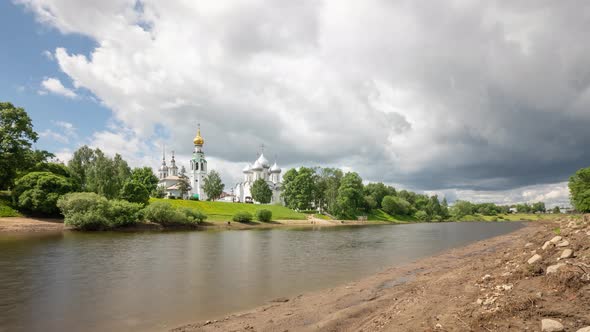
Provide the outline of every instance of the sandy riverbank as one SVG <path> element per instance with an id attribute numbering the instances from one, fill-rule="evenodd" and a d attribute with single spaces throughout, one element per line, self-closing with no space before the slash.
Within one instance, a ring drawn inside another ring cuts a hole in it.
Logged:
<path id="1" fill-rule="evenodd" d="M 551 319 L 564 326 L 564 331 L 575 331 L 590 324 L 590 215 L 582 219 L 528 222 L 526 227 L 510 234 L 482 241 L 407 265 L 392 268 L 372 276 L 337 287 L 286 299 L 277 299 L 264 306 L 252 310 L 176 328 L 174 332 L 201 331 L 469 331 L 540 331 L 542 319 Z M 573 250 L 573 257 L 559 260 L 562 265 L 555 267 L 557 260 L 568 249 Z M 527 263 L 536 253 L 541 257 L 532 264 Z M 544 244 L 553 238 L 555 243 Z M 562 239 L 556 238 L 556 232 Z"/>
<path id="2" fill-rule="evenodd" d="M 279 220 L 266 223 L 262 222 L 252 222 L 248 223 L 213 221 L 208 221 L 193 227 L 169 227 L 165 228 L 160 225 L 153 223 L 140 223 L 132 227 L 117 229 L 113 231 L 158 231 L 181 230 L 205 230 L 210 229 L 229 230 L 277 228 L 282 227 L 313 227 L 336 226 L 383 224 L 383 222 L 356 221 L 325 220 L 311 217 L 305 220 Z M 5 232 L 52 232 L 67 231 L 68 229 L 63 223 L 63 219 L 32 218 L 22 217 L 4 217 L 0 219 L 0 233 Z"/>

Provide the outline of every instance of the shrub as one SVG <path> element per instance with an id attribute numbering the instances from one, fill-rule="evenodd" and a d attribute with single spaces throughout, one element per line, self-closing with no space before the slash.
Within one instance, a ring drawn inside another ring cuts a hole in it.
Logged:
<path id="1" fill-rule="evenodd" d="M 144 218 L 149 221 L 163 225 L 183 224 L 187 223 L 187 219 L 186 215 L 182 212 L 174 208 L 170 203 L 166 202 L 153 202 L 147 206 L 142 210 Z"/>
<path id="2" fill-rule="evenodd" d="M 394 215 L 407 215 L 410 210 L 410 204 L 404 199 L 400 197 L 394 196 L 385 196 L 382 201 L 382 209 L 389 214 Z"/>
<path id="3" fill-rule="evenodd" d="M 119 198 L 125 200 L 129 202 L 138 203 L 145 205 L 149 202 L 149 192 L 144 184 L 134 181 L 127 181 L 121 189 L 119 194 Z"/>
<path id="4" fill-rule="evenodd" d="M 198 222 L 203 222 L 207 217 L 205 214 L 200 211 L 196 209 L 189 208 L 185 208 L 181 210 L 185 215 L 189 221 Z"/>
<path id="5" fill-rule="evenodd" d="M 237 212 L 232 218 L 233 221 L 238 222 L 248 222 L 252 221 L 252 216 L 250 213 L 241 211 L 243 212 Z"/>
<path id="6" fill-rule="evenodd" d="M 143 207 L 143 205 L 139 203 L 133 203 L 123 200 L 110 200 L 108 206 L 108 227 L 122 227 L 131 225 L 135 224 L 142 219 L 141 211 Z"/>
<path id="7" fill-rule="evenodd" d="M 78 229 L 87 230 L 96 230 L 105 228 L 108 226 L 109 222 L 108 218 L 109 204 L 108 200 L 104 197 L 94 193 L 71 193 L 61 197 L 58 201 L 57 205 L 61 211 L 65 218 L 64 221 L 65 225 L 71 226 Z"/>
<path id="8" fill-rule="evenodd" d="M 256 211 L 256 218 L 258 221 L 265 222 L 270 222 L 272 219 L 272 211 L 264 209 L 262 209 Z"/>
<path id="9" fill-rule="evenodd" d="M 494 216 L 490 218 L 490 221 L 495 222 L 497 222 L 499 220 L 498 217 Z"/>
<path id="10" fill-rule="evenodd" d="M 140 212 L 142 205 L 137 203 L 132 203 L 122 200 L 114 200 L 110 201 L 103 196 L 93 193 L 71 193 L 61 197 L 58 201 L 57 205 L 61 211 L 65 218 L 64 223 L 77 229 L 86 230 L 99 230 L 127 226 L 137 223 L 141 219 Z"/>
<path id="11" fill-rule="evenodd" d="M 428 218 L 428 214 L 424 211 L 420 210 L 415 213 L 415 217 L 419 220 L 422 221 L 426 221 Z"/>
<path id="12" fill-rule="evenodd" d="M 34 213 L 38 213 L 48 215 L 55 215 L 60 212 L 56 204 L 59 198 L 66 193 L 73 191 L 74 187 L 72 181 L 68 178 L 48 172 L 31 172 L 22 177 L 15 182 L 15 186 L 12 192 L 19 208 Z"/>

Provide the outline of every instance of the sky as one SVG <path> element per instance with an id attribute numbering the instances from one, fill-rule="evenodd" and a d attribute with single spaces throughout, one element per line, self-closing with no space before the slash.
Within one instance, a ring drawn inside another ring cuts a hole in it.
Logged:
<path id="1" fill-rule="evenodd" d="M 163 148 L 175 151 L 180 164 L 188 165 L 197 126 L 200 122 L 210 169 L 219 171 L 228 188 L 241 179 L 241 168 L 255 159 L 263 143 L 265 155 L 283 168 L 306 166 L 338 167 L 359 173 L 366 182 L 380 181 L 404 189 L 446 196 L 450 201 L 461 199 L 507 203 L 544 201 L 550 206 L 568 204 L 567 180 L 578 168 L 590 166 L 590 46 L 585 39 L 590 27 L 590 4 L 586 1 L 477 1 L 301 0 L 170 1 L 138 0 L 15 0 L 0 2 L 0 37 L 4 44 L 0 57 L 0 98 L 28 110 L 40 138 L 35 147 L 52 151 L 64 162 L 84 143 L 111 154 L 119 153 L 134 166 L 147 165 L 158 168 Z"/>

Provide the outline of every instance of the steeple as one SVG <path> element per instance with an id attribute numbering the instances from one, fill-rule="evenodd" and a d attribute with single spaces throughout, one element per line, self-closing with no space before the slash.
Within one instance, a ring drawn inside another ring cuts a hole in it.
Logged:
<path id="1" fill-rule="evenodd" d="M 193 141 L 195 146 L 203 146 L 204 142 L 204 140 L 202 136 L 201 137 L 200 126 L 200 122 L 198 125 L 198 130 L 197 134 L 194 139 Z"/>
<path id="2" fill-rule="evenodd" d="M 170 175 L 175 176 L 179 175 L 178 174 L 178 168 L 175 163 L 174 150 L 172 150 L 171 165 L 169 168 L 170 172 Z"/>
<path id="3" fill-rule="evenodd" d="M 168 176 L 168 168 L 166 164 L 165 157 L 165 145 L 163 145 L 162 163 L 160 168 L 159 168 L 158 172 L 160 179 L 164 178 Z"/>

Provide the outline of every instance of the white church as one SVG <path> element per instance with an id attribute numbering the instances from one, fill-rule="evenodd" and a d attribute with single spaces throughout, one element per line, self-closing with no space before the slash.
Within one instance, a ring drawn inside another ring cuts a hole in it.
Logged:
<path id="1" fill-rule="evenodd" d="M 235 197 L 234 196 L 235 201 L 249 203 L 254 202 L 251 193 L 251 188 L 254 182 L 259 179 L 264 179 L 272 192 L 271 200 L 270 204 L 278 203 L 282 203 L 281 197 L 281 171 L 276 162 L 271 166 L 262 151 L 257 160 L 252 164 L 248 164 L 243 170 L 244 181 L 237 183 L 233 190 Z"/>
<path id="2" fill-rule="evenodd" d="M 183 196 L 180 190 L 179 183 L 181 179 L 178 175 L 178 168 L 175 161 L 174 154 L 172 150 L 171 166 L 167 167 L 165 159 L 165 151 L 163 154 L 162 164 L 158 171 L 159 179 L 158 186 L 163 187 L 166 193 L 166 198 L 192 198 L 200 200 L 206 200 L 207 196 L 202 187 L 203 178 L 207 175 L 207 161 L 202 150 L 204 143 L 204 139 L 202 138 L 199 125 L 197 134 L 193 140 L 194 146 L 193 155 L 190 161 L 190 169 L 187 175 L 189 179 L 189 192 Z"/>
<path id="3" fill-rule="evenodd" d="M 166 194 L 165 198 L 172 198 L 183 199 L 190 198 L 202 200 L 206 200 L 207 196 L 202 187 L 203 180 L 207 174 L 207 162 L 202 148 L 204 144 L 204 140 L 201 134 L 199 125 L 197 133 L 193 141 L 194 145 L 193 155 L 190 161 L 190 169 L 187 175 L 189 179 L 189 192 L 183 196 L 179 187 L 180 179 L 173 150 L 169 168 L 166 164 L 165 150 L 163 153 L 162 163 L 158 171 L 159 182 L 158 186 L 164 188 Z M 252 164 L 248 164 L 243 170 L 243 181 L 236 184 L 232 191 L 231 200 L 235 202 L 250 203 L 254 203 L 251 192 L 251 188 L 254 181 L 261 179 L 265 180 L 272 192 L 271 200 L 271 204 L 278 203 L 282 203 L 281 196 L 281 171 L 276 162 L 271 167 L 269 162 L 261 151 L 257 160 Z"/>

